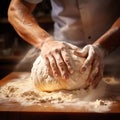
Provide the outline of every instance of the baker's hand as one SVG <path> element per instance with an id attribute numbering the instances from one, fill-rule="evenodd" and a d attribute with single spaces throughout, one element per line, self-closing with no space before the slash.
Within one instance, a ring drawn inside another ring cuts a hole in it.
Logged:
<path id="1" fill-rule="evenodd" d="M 87 58 L 86 59 L 83 64 L 81 68 L 80 67 L 80 72 L 84 72 L 87 68 L 87 67 L 91 65 L 92 67 L 90 75 L 88 78 L 87 83 L 88 85 L 92 85 L 94 89 L 95 88 L 96 88 L 100 80 L 102 79 L 103 75 L 103 65 L 104 67 L 103 62 L 104 51 L 99 46 L 95 45 L 87 45 L 80 51 L 76 51 L 75 54 L 81 57 Z"/>
<path id="2" fill-rule="evenodd" d="M 64 79 L 67 79 L 69 76 L 69 74 L 73 73 L 73 69 L 71 63 L 71 61 L 69 55 L 67 51 L 68 46 L 65 43 L 54 40 L 53 40 L 52 36 L 51 38 L 47 39 L 44 43 L 41 48 L 41 54 L 45 59 L 48 69 L 49 74 L 55 77 L 60 76 Z"/>

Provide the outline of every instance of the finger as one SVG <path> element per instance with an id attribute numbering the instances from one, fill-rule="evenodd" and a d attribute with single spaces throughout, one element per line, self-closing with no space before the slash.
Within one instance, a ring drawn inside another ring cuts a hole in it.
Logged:
<path id="1" fill-rule="evenodd" d="M 82 50 L 78 49 L 75 50 L 74 53 L 76 56 L 82 57 L 86 57 L 88 53 L 89 47 L 87 46 L 85 46 Z"/>
<path id="2" fill-rule="evenodd" d="M 63 79 L 67 79 L 68 77 L 68 70 L 66 65 L 63 59 L 63 57 L 62 57 L 60 52 L 56 50 L 54 53 L 54 55 L 56 62 L 58 68 L 61 76 L 62 76 Z"/>
<path id="3" fill-rule="evenodd" d="M 91 70 L 90 76 L 89 76 L 88 80 L 88 84 L 91 84 L 91 86 L 93 82 L 97 73 L 98 73 L 98 63 L 96 59 L 93 63 Z"/>
<path id="4" fill-rule="evenodd" d="M 45 60 L 45 62 L 47 67 L 48 73 L 49 75 L 53 76 L 52 70 L 50 64 L 48 57 L 46 55 Z"/>
<path id="5" fill-rule="evenodd" d="M 87 67 L 91 65 L 93 61 L 95 54 L 95 52 L 93 48 L 91 47 L 90 46 L 88 56 L 84 62 L 82 66 L 80 71 L 83 72 L 87 69 Z"/>
<path id="6" fill-rule="evenodd" d="M 102 78 L 101 74 L 100 76 L 99 74 L 99 72 L 98 74 L 95 78 L 94 84 L 92 85 L 94 89 L 95 88 L 96 88 L 101 80 Z"/>
<path id="7" fill-rule="evenodd" d="M 67 67 L 68 71 L 68 72 L 72 74 L 74 72 L 72 66 L 72 62 L 71 62 L 69 54 L 67 53 L 65 49 L 62 49 L 61 54 L 62 57 Z"/>
<path id="8" fill-rule="evenodd" d="M 102 63 L 99 67 L 99 71 L 95 78 L 95 79 L 92 86 L 94 87 L 92 88 L 96 88 L 99 83 L 101 80 L 103 76 L 103 66 Z"/>
<path id="9" fill-rule="evenodd" d="M 59 71 L 57 67 L 56 62 L 53 56 L 51 55 L 50 54 L 48 58 L 49 60 L 50 68 L 51 68 L 53 76 L 56 77 L 59 75 Z M 49 71 L 50 71 L 50 70 L 49 69 Z"/>

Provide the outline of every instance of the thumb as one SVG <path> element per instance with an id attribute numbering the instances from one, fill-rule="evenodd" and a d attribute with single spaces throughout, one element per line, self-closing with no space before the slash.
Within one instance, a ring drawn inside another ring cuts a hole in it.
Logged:
<path id="1" fill-rule="evenodd" d="M 82 50 L 78 49 L 74 51 L 74 54 L 77 56 L 82 57 L 86 57 L 88 54 L 89 46 L 85 46 Z"/>

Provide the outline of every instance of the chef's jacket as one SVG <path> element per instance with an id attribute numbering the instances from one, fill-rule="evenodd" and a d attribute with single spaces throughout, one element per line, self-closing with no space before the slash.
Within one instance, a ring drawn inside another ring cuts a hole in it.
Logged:
<path id="1" fill-rule="evenodd" d="M 73 44 L 77 46 L 82 47 L 86 45 L 87 44 L 91 44 L 107 31 L 115 21 L 120 15 L 120 0 L 51 0 L 51 4 L 52 8 L 51 14 L 54 22 L 54 38 L 55 36 L 56 40 L 65 41 Z M 35 4 L 40 2 L 43 0 L 24 0 L 32 3 L 36 3 Z"/>

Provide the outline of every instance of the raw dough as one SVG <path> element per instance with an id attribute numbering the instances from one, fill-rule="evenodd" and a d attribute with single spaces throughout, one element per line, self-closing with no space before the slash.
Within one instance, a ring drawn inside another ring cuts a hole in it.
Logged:
<path id="1" fill-rule="evenodd" d="M 33 64 L 33 66 L 31 70 L 31 79 L 32 79 L 34 83 L 37 88 L 43 91 L 49 91 L 62 90 L 62 89 L 66 90 L 70 90 L 84 88 L 86 87 L 86 80 L 87 80 L 91 70 L 91 66 L 87 68 L 87 69 L 84 73 L 80 73 L 80 67 L 84 61 L 84 58 L 79 57 L 73 54 L 74 50 L 70 48 L 68 48 L 68 52 L 70 56 L 72 61 L 72 65 L 74 70 L 74 73 L 69 76 L 69 79 L 65 80 L 60 77 L 55 78 L 49 75 L 48 72 L 47 65 L 46 67 L 45 61 L 41 55 L 37 58 Z"/>

